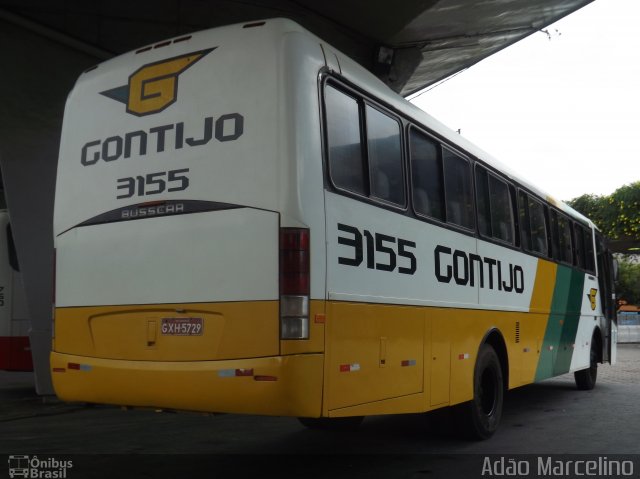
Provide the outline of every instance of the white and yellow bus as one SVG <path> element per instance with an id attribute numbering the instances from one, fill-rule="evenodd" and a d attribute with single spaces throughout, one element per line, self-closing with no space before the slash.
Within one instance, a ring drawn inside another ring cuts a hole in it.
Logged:
<path id="1" fill-rule="evenodd" d="M 573 371 L 580 389 L 594 386 L 598 363 L 615 359 L 615 324 L 611 322 L 610 258 L 592 222 L 518 177 L 485 153 L 394 93 L 364 68 L 290 20 L 277 19 L 218 28 L 158 43 L 115 58 L 83 73 L 68 98 L 63 127 L 55 200 L 56 288 L 52 372 L 55 391 L 63 400 L 182 410 L 296 416 L 311 426 L 352 422 L 365 415 L 423 412 L 456 404 L 475 436 L 488 437 L 498 428 L 505 390 Z"/>

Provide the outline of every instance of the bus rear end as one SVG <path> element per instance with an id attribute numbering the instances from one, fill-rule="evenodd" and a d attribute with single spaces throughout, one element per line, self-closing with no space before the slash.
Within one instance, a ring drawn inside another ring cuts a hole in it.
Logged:
<path id="1" fill-rule="evenodd" d="M 55 391 L 62 400 L 198 411 L 315 416 L 321 412 L 323 354 L 282 354 L 283 342 L 307 341 L 309 334 L 309 229 L 282 215 L 282 198 L 287 190 L 282 172 L 290 168 L 281 140 L 285 114 L 279 106 L 279 63 L 281 30 L 290 26 L 286 20 L 226 27 L 162 42 L 116 58 L 82 74 L 67 102 L 59 160 L 54 221 L 56 261 L 54 337 L 51 361 Z"/>

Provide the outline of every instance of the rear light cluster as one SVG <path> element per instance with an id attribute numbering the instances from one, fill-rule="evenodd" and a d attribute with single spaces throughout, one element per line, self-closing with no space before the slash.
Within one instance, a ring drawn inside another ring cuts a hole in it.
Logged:
<path id="1" fill-rule="evenodd" d="M 280 237 L 280 339 L 309 339 L 309 305 L 310 283 L 310 263 L 309 230 L 298 228 L 280 228 Z"/>

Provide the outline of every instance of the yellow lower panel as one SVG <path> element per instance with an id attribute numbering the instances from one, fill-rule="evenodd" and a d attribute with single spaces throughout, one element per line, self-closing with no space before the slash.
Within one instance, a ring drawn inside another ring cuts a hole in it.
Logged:
<path id="1" fill-rule="evenodd" d="M 57 308 L 55 314 L 55 351 L 81 356 L 144 361 L 197 361 L 220 360 L 275 356 L 279 354 L 279 301 L 247 301 L 237 302 L 143 305 L 77 307 Z M 163 334 L 163 323 L 167 318 L 181 320 L 187 318 L 199 319 L 202 323 L 202 328 L 197 335 Z"/>
<path id="2" fill-rule="evenodd" d="M 422 392 L 424 380 L 424 346 L 425 342 L 424 319 L 425 309 L 412 307 L 339 302 L 329 302 L 327 309 L 327 362 L 325 372 L 327 378 L 325 410 L 333 410 Z"/>
<path id="3" fill-rule="evenodd" d="M 149 407 L 193 411 L 317 417 L 321 414 L 323 354 L 296 355 L 238 360 L 181 362 L 137 361 L 101 359 L 51 352 L 51 363 L 54 388 L 59 398 L 65 401 L 77 401 L 139 407 Z M 236 369 L 253 370 L 253 376 L 234 376 Z M 260 381 L 255 379 L 259 376 L 277 376 L 277 381 Z M 69 369 L 69 363 L 78 364 L 77 369 Z"/>
<path id="4" fill-rule="evenodd" d="M 547 321 L 547 314 L 531 313 L 340 302 L 327 302 L 327 316 L 324 415 L 394 414 L 401 412 L 424 411 L 471 400 L 473 396 L 473 376 L 478 351 L 488 332 L 498 330 L 504 341 L 507 352 L 509 389 L 533 382 L 540 353 L 538 345 L 543 339 Z"/>

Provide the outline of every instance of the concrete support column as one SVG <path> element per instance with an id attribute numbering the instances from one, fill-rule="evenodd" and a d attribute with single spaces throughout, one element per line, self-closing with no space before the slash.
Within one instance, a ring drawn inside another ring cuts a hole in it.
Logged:
<path id="1" fill-rule="evenodd" d="M 64 106 L 67 95 L 81 72 L 99 61 L 93 56 L 79 51 L 27 28 L 0 19 L 0 58 L 4 59 L 0 78 L 0 162 L 16 248 L 24 283 L 31 323 L 30 336 L 38 394 L 53 394 L 49 365 L 49 354 L 51 347 L 53 256 L 52 218 L 57 159 Z"/>

